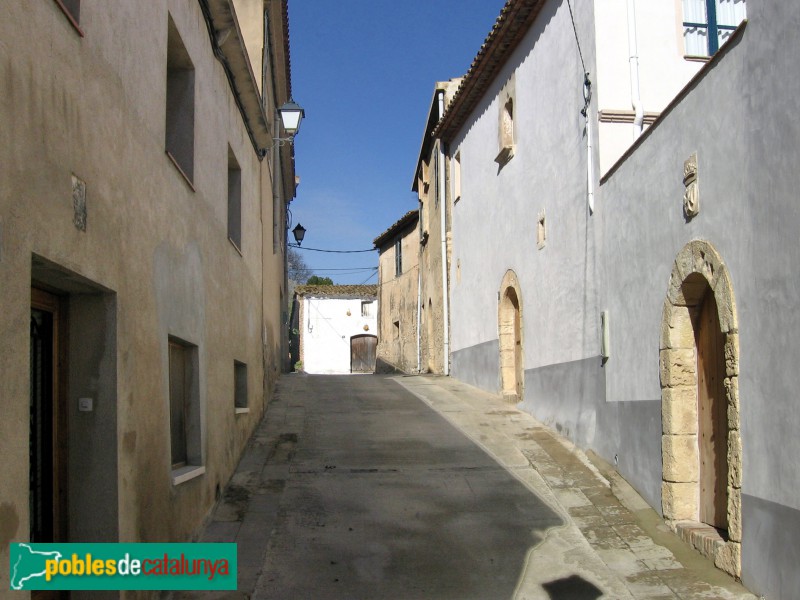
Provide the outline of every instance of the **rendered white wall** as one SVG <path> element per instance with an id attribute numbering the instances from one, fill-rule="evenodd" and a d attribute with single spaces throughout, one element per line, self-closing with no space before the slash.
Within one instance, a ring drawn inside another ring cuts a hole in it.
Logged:
<path id="1" fill-rule="evenodd" d="M 312 298 L 303 298 L 304 305 L 304 319 L 302 332 L 303 340 L 303 371 L 312 374 L 336 374 L 351 373 L 351 358 L 350 341 L 353 336 L 366 334 L 377 336 L 377 300 L 369 300 L 369 316 L 362 318 L 362 299 Z"/>

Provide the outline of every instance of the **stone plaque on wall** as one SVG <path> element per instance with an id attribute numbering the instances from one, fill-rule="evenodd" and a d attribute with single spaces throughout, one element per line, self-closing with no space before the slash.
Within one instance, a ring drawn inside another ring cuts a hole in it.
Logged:
<path id="1" fill-rule="evenodd" d="M 687 221 L 699 214 L 700 206 L 699 199 L 698 176 L 697 154 L 695 151 L 684 163 L 684 171 L 683 180 L 685 188 L 683 199 L 683 203 L 684 215 Z"/>

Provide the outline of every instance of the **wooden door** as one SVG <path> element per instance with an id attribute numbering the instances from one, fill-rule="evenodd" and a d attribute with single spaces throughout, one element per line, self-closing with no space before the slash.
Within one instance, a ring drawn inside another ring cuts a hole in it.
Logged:
<path id="1" fill-rule="evenodd" d="M 519 402 L 523 401 L 523 380 L 522 357 L 521 328 L 519 304 L 514 302 L 513 332 L 514 340 L 514 363 L 515 393 Z"/>
<path id="2" fill-rule="evenodd" d="M 359 335 L 351 338 L 351 372 L 356 373 L 372 373 L 375 371 L 376 359 L 377 337 L 370 335 Z"/>
<path id="3" fill-rule="evenodd" d="M 718 528 L 727 529 L 727 478 L 728 474 L 727 453 L 727 397 L 724 385 L 725 369 L 724 349 L 725 337 L 720 328 L 717 305 L 713 292 L 709 290 L 704 297 L 700 310 L 696 330 L 698 397 L 698 437 L 700 490 L 699 499 L 699 520 Z"/>

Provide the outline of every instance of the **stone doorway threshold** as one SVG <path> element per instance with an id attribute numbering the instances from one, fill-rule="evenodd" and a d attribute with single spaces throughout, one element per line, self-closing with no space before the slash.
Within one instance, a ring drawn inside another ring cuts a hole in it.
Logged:
<path id="1" fill-rule="evenodd" d="M 714 561 L 717 554 L 723 550 L 728 540 L 727 534 L 724 530 L 718 529 L 708 524 L 694 521 L 676 521 L 671 523 L 672 528 L 679 537 L 709 559 Z"/>

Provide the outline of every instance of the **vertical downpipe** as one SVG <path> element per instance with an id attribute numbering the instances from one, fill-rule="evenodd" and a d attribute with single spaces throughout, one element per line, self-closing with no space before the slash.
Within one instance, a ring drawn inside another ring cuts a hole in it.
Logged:
<path id="1" fill-rule="evenodd" d="M 629 58 L 630 79 L 631 91 L 631 103 L 634 110 L 633 136 L 634 142 L 642 134 L 644 114 L 640 94 L 638 55 L 638 49 L 636 29 L 635 0 L 628 0 L 627 4 L 628 26 Z"/>
<path id="2" fill-rule="evenodd" d="M 439 173 L 441 224 L 441 246 L 443 301 L 443 372 L 445 376 L 449 375 L 449 298 L 447 268 L 446 212 L 446 197 L 445 158 L 443 142 L 440 138 L 438 155 L 439 165 Z M 439 118 L 444 114 L 444 91 L 440 90 L 438 96 Z"/>
<path id="3" fill-rule="evenodd" d="M 421 330 L 420 332 L 421 324 L 421 289 L 422 271 L 421 267 L 422 259 L 422 245 L 420 249 L 418 261 L 418 278 L 417 301 L 416 337 L 417 347 L 417 373 L 421 373 Z"/>

